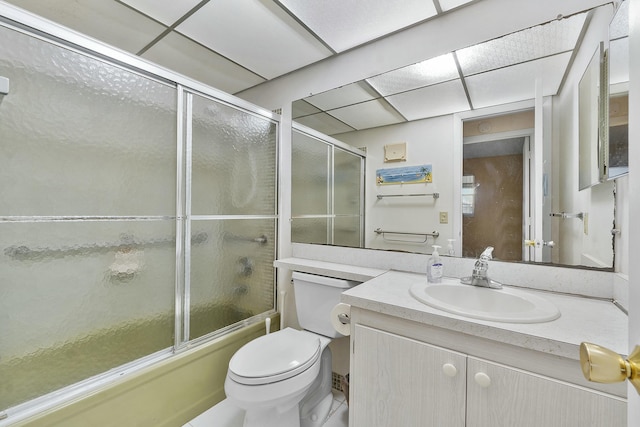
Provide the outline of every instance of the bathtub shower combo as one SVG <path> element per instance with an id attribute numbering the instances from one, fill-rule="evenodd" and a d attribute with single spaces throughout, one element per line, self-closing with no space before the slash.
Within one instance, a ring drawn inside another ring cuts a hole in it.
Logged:
<path id="1" fill-rule="evenodd" d="M 135 365 L 167 357 L 193 343 L 216 336 L 274 311 L 274 267 L 278 215 L 276 205 L 278 117 L 213 89 L 25 14 L 23 21 L 17 11 L 14 16 L 0 18 L 0 75 L 4 90 L 0 97 L 0 362 L 0 419 L 9 418 L 26 407 L 41 404 L 61 391 L 73 393 L 91 382 Z"/>

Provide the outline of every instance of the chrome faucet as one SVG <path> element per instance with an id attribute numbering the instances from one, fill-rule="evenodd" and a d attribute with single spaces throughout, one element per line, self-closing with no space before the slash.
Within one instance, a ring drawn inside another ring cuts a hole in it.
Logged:
<path id="1" fill-rule="evenodd" d="M 482 253 L 479 258 L 475 263 L 473 271 L 471 276 L 460 279 L 461 283 L 476 286 L 498 289 L 502 289 L 502 284 L 490 279 L 487 272 L 489 266 L 488 261 L 492 259 L 492 253 L 494 248 L 489 245 Z"/>

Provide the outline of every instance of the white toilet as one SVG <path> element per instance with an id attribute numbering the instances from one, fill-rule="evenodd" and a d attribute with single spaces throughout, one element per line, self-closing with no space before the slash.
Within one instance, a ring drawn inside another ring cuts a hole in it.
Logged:
<path id="1" fill-rule="evenodd" d="M 322 425 L 329 412 L 333 401 L 331 390 L 332 374 L 331 352 L 328 345 L 332 338 L 343 336 L 333 329 L 330 318 L 331 309 L 339 302 L 341 292 L 359 283 L 345 280 L 294 272 L 293 277 L 297 314 L 303 331 L 287 328 L 258 338 L 248 343 L 238 350 L 231 359 L 224 387 L 228 402 L 244 411 L 243 427 L 313 427 Z"/>

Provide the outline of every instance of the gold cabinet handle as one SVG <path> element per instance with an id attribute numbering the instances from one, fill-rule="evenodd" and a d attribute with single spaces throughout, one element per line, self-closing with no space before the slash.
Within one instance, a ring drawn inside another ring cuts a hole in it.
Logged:
<path id="1" fill-rule="evenodd" d="M 580 346 L 580 361 L 583 374 L 588 381 L 603 383 L 610 383 L 621 382 L 628 378 L 640 395 L 640 346 L 636 346 L 634 350 L 627 360 L 618 354 L 609 349 L 595 344 L 583 342 Z"/>

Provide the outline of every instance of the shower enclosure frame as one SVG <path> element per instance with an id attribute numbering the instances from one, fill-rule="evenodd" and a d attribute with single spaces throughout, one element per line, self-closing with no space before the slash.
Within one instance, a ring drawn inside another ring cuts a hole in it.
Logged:
<path id="1" fill-rule="evenodd" d="M 194 346 L 231 331 L 259 321 L 276 312 L 276 273 L 274 268 L 272 280 L 273 304 L 272 309 L 193 340 L 189 340 L 189 258 L 190 190 L 190 177 L 187 163 L 190 147 L 190 126 L 184 118 L 191 118 L 189 98 L 192 94 L 200 95 L 238 110 L 267 120 L 275 125 L 275 173 L 273 215 L 253 215 L 257 219 L 272 219 L 275 223 L 274 260 L 278 252 L 278 240 L 280 221 L 279 205 L 280 143 L 281 124 L 279 115 L 138 57 L 44 19 L 6 3 L 0 3 L 0 25 L 27 35 L 101 61 L 112 64 L 134 73 L 176 89 L 177 128 L 176 143 L 176 216 L 136 217 L 109 216 L 103 217 L 40 217 L 40 220 L 63 221 L 73 221 L 81 219 L 104 220 L 175 220 L 176 236 L 175 318 L 173 346 L 125 364 L 113 370 L 62 388 L 5 410 L 0 409 L 0 426 L 17 421 L 78 397 L 109 383 L 125 374 L 145 368 Z M 22 218 L 11 216 L 0 216 L 0 222 L 20 222 Z M 251 215 L 242 217 L 250 220 Z"/>

